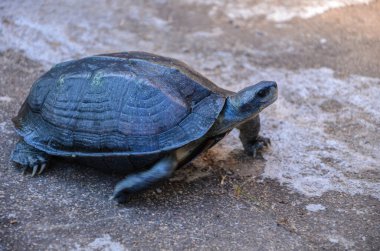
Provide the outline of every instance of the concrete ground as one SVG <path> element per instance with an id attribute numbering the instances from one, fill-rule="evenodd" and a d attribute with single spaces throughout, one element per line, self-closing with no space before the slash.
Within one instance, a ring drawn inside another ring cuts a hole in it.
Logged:
<path id="1" fill-rule="evenodd" d="M 233 1 L 200 0 L 96 1 L 5 1 L 0 3 L 0 250 L 210 250 L 380 250 L 380 59 L 380 1 L 353 0 L 315 1 L 298 0 L 278 1 L 237 0 Z M 262 113 L 262 134 L 271 138 L 273 146 L 264 152 L 262 159 L 245 156 L 235 130 L 210 150 L 176 173 L 172 179 L 159 187 L 135 196 L 126 205 L 118 205 L 108 199 L 116 182 L 122 178 L 73 164 L 56 161 L 40 176 L 21 175 L 21 170 L 8 160 L 17 138 L 10 120 L 17 112 L 34 80 L 53 65 L 61 61 L 99 53 L 128 50 L 144 50 L 181 59 L 224 88 L 237 90 L 264 79 L 277 81 L 279 85 L 279 100 Z"/>

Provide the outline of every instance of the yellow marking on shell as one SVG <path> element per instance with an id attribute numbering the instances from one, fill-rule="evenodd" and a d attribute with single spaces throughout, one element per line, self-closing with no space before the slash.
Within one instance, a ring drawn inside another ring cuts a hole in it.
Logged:
<path id="1" fill-rule="evenodd" d="M 103 76 L 103 73 L 101 71 L 97 71 L 94 75 L 92 81 L 91 80 L 91 85 L 95 87 L 100 86 L 101 86 L 102 82 L 101 80 Z"/>

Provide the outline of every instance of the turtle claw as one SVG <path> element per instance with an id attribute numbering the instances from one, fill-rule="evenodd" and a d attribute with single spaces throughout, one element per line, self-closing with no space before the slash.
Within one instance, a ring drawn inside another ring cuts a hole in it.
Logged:
<path id="1" fill-rule="evenodd" d="M 23 169 L 22 174 L 25 175 L 26 175 L 26 174 L 28 167 L 29 166 L 24 166 Z"/>
<path id="2" fill-rule="evenodd" d="M 257 157 L 257 150 L 258 149 L 254 148 L 252 150 L 252 157 L 255 158 Z"/>
<path id="3" fill-rule="evenodd" d="M 27 174 L 25 173 L 29 170 L 33 171 L 31 175 L 32 177 L 38 174 L 38 175 L 42 173 L 46 168 L 46 166 L 49 160 L 49 155 L 43 152 L 28 145 L 23 141 L 19 141 L 16 145 L 15 149 L 12 153 L 11 159 L 23 167 L 23 174 Z"/>
<path id="4" fill-rule="evenodd" d="M 271 146 L 271 142 L 270 138 L 262 137 L 263 136 L 258 136 L 257 141 L 262 142 L 264 148 L 265 147 L 269 147 Z"/>
<path id="5" fill-rule="evenodd" d="M 46 163 L 44 163 L 43 165 L 42 163 L 39 173 L 38 171 L 38 175 L 39 175 L 44 171 L 46 167 Z"/>
<path id="6" fill-rule="evenodd" d="M 249 144 L 245 144 L 244 147 L 244 149 L 246 153 L 254 158 L 260 156 L 262 157 L 261 153 L 265 147 L 266 148 L 267 148 L 271 146 L 271 142 L 269 138 L 261 137 L 263 136 L 258 136 L 255 141 Z"/>
<path id="7" fill-rule="evenodd" d="M 264 145 L 260 142 L 256 142 L 258 143 L 253 144 L 249 150 L 247 151 L 246 149 L 246 152 L 254 158 L 255 158 L 259 155 L 257 154 L 261 155 L 261 151 L 264 147 Z"/>
<path id="8" fill-rule="evenodd" d="M 38 156 L 35 158 L 32 157 L 34 156 L 29 156 L 25 164 L 22 164 L 23 170 L 22 169 L 22 174 L 25 175 L 29 171 L 27 170 L 31 170 L 31 176 L 33 177 L 37 175 L 39 175 L 46 169 L 47 163 L 48 160 L 40 156 Z"/>
<path id="9" fill-rule="evenodd" d="M 38 168 L 38 165 L 34 165 L 33 168 L 32 175 L 30 176 L 34 177 L 37 172 Z"/>
<path id="10" fill-rule="evenodd" d="M 33 168 L 31 176 L 34 177 L 36 174 L 39 175 L 46 169 L 46 163 L 44 163 L 40 165 L 38 164 L 34 165 Z"/>

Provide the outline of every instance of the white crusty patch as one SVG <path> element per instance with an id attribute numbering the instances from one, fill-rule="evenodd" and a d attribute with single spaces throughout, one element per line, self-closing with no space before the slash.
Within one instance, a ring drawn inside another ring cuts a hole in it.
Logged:
<path id="1" fill-rule="evenodd" d="M 348 250 L 352 248 L 355 244 L 353 241 L 349 240 L 348 240 L 342 236 L 341 236 L 337 234 L 333 234 L 329 236 L 327 236 L 327 237 L 330 242 L 335 244 L 339 244 L 343 246 L 344 246 L 345 250 Z"/>
<path id="2" fill-rule="evenodd" d="M 8 103 L 14 100 L 14 99 L 8 96 L 0 96 L 0 102 L 7 102 Z"/>
<path id="3" fill-rule="evenodd" d="M 75 244 L 75 248 L 72 250 L 79 251 L 93 251 L 97 250 L 114 251 L 123 251 L 130 250 L 120 243 L 112 240 L 111 236 L 107 234 L 106 234 L 101 237 L 97 238 L 86 246 L 82 248 L 79 244 Z"/>
<path id="4" fill-rule="evenodd" d="M 311 212 L 315 212 L 322 211 L 326 210 L 325 206 L 324 206 L 320 204 L 308 204 L 307 206 L 306 204 L 306 209 Z"/>
<path id="5" fill-rule="evenodd" d="M 246 20 L 260 16 L 265 16 L 268 20 L 276 22 L 285 22 L 297 17 L 305 19 L 319 15 L 331 9 L 360 4 L 368 4 L 374 0 L 307 0 L 285 1 L 271 0 L 261 1 L 256 1 L 254 2 L 249 0 L 231 1 L 207 0 L 187 0 L 187 4 L 203 4 L 213 6 L 210 12 L 211 16 L 215 15 L 220 11 L 233 20 Z"/>
<path id="6" fill-rule="evenodd" d="M 143 8 L 129 5 L 121 0 L 112 4 L 105 0 L 101 0 L 96 3 L 84 1 L 80 2 L 72 0 L 68 0 L 61 3 L 59 9 L 54 2 L 36 1 L 14 2 L 10 1 L 0 2 L 0 9 L 5 9 L 3 18 L 7 24 L 1 27 L 0 40 L 0 50 L 15 49 L 24 51 L 28 57 L 39 61 L 47 66 L 60 62 L 86 55 L 98 54 L 108 52 L 120 51 L 137 50 L 143 50 L 152 51 L 153 44 L 143 39 L 139 38 L 137 34 L 131 31 L 128 26 L 130 19 L 138 20 L 141 25 L 146 25 L 161 30 L 166 29 L 167 22 L 154 15 L 151 8 Z M 118 10 L 125 7 L 125 11 L 103 11 L 106 10 Z M 44 13 L 38 16 L 34 13 Z"/>

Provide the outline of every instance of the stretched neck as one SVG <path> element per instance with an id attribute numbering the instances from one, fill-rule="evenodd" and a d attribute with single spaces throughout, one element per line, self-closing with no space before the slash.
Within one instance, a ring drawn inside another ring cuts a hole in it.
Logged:
<path id="1" fill-rule="evenodd" d="M 218 119 L 211 131 L 212 136 L 213 135 L 219 135 L 227 132 L 231 130 L 235 127 L 249 119 L 257 115 L 258 112 L 251 111 L 247 112 L 246 113 L 241 111 L 240 107 L 237 106 L 235 101 L 234 96 L 233 96 L 226 98 L 226 102 L 224 107 L 218 118 Z"/>
<path id="2" fill-rule="evenodd" d="M 211 131 L 211 134 L 216 135 L 225 133 L 231 130 L 239 125 L 256 116 L 263 109 L 274 102 L 277 98 L 277 83 L 270 81 L 262 81 L 255 85 L 247 87 L 237 93 L 227 97 L 226 101 L 225 106 L 219 116 L 217 121 Z"/>

